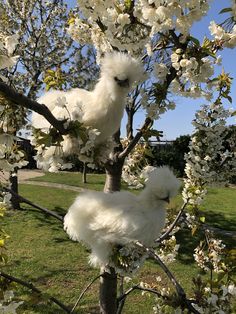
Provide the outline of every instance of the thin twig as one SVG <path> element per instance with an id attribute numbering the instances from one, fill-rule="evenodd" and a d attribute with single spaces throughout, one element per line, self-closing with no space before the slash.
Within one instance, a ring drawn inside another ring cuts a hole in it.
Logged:
<path id="1" fill-rule="evenodd" d="M 168 238 L 168 237 L 173 230 L 175 226 L 177 226 L 178 223 L 184 211 L 187 204 L 187 202 L 185 202 L 177 215 L 174 221 L 171 225 L 168 230 L 157 239 L 156 238 L 155 242 L 160 243 L 167 238 Z"/>
<path id="2" fill-rule="evenodd" d="M 160 293 L 153 289 L 148 288 L 144 288 L 139 285 L 135 285 L 129 289 L 122 295 L 117 299 L 118 304 L 118 308 L 116 314 L 121 314 L 125 303 L 125 300 L 129 294 L 136 290 L 144 291 L 147 292 L 152 293 L 163 299 L 167 300 L 171 299 L 168 296 L 160 294 Z M 121 303 L 121 307 L 120 305 Z"/>
<path id="3" fill-rule="evenodd" d="M 14 282 L 19 284 L 41 295 L 45 294 L 44 293 L 33 285 L 34 284 L 21 280 L 23 279 L 20 279 L 5 273 L 1 271 L 0 272 L 0 276 L 5 278 L 11 282 Z M 71 312 L 69 308 L 60 301 L 57 299 L 53 297 L 48 297 L 48 301 L 49 300 L 56 304 L 61 308 L 67 313 L 69 313 Z"/>
<path id="4" fill-rule="evenodd" d="M 133 139 L 125 149 L 118 155 L 118 159 L 121 160 L 128 156 L 128 155 L 136 145 L 139 141 L 140 139 L 147 130 L 152 124 L 153 122 L 150 118 L 146 118 L 146 119 L 142 127 L 138 133 L 137 133 Z"/>
<path id="5" fill-rule="evenodd" d="M 19 201 L 23 203 L 25 203 L 33 207 L 42 211 L 47 214 L 52 216 L 57 219 L 63 222 L 64 220 L 64 218 L 60 215 L 56 213 L 55 212 L 38 205 L 34 203 L 33 203 L 27 199 L 18 194 L 12 190 L 8 188 L 4 187 L 3 186 L 3 190 L 8 192 L 12 194 L 14 197 L 18 198 Z"/>
<path id="6" fill-rule="evenodd" d="M 83 297 L 84 295 L 96 280 L 103 276 L 103 274 L 101 274 L 99 275 L 92 280 L 84 289 L 81 293 L 75 304 L 72 309 L 70 313 L 72 313 L 70 314 L 74 313 L 74 311 Z"/>
<path id="7" fill-rule="evenodd" d="M 165 272 L 175 287 L 177 292 L 179 296 L 185 297 L 185 292 L 184 290 L 177 281 L 174 276 L 167 267 L 162 261 L 158 255 L 153 251 L 154 250 L 145 246 L 141 243 L 140 242 L 136 242 L 137 245 L 145 249 L 145 250 L 152 258 L 156 260 L 161 267 Z"/>
<path id="8" fill-rule="evenodd" d="M 187 307 L 192 313 L 196 314 L 200 314 L 192 305 L 192 303 L 195 301 L 189 300 L 187 299 L 186 294 L 184 290 L 180 284 L 178 282 L 174 276 L 164 263 L 162 261 L 158 255 L 152 249 L 145 246 L 141 243 L 140 242 L 136 242 L 136 243 L 138 246 L 143 248 L 149 255 L 151 257 L 157 262 L 164 271 L 174 286 L 183 306 Z"/>
<path id="9" fill-rule="evenodd" d="M 120 296 L 117 300 L 119 302 L 126 298 L 130 293 L 136 290 L 138 290 L 152 293 L 158 296 L 159 297 L 166 299 L 169 299 L 169 297 L 165 295 L 163 295 L 157 291 L 153 289 L 148 288 L 144 288 L 142 287 L 138 284 L 139 285 L 136 285 L 127 290 L 124 294 Z M 117 312 L 116 314 L 118 314 Z"/>

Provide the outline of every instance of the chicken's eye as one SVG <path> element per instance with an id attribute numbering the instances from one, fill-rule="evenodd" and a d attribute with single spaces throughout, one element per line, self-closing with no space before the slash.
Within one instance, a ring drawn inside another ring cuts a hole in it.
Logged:
<path id="1" fill-rule="evenodd" d="M 129 79 L 127 78 L 123 80 L 119 79 L 117 78 L 119 77 L 114 77 L 114 79 L 120 87 L 129 87 Z"/>

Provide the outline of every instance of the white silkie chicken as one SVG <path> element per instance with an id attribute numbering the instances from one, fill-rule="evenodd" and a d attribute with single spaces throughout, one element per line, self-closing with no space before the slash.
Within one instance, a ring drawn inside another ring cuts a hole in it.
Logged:
<path id="1" fill-rule="evenodd" d="M 72 240 L 79 241 L 86 244 L 91 249 L 90 262 L 94 267 L 109 265 L 114 246 L 121 245 L 121 246 L 138 241 L 147 246 L 153 246 L 155 240 L 160 234 L 165 224 L 166 210 L 166 206 L 169 198 L 175 196 L 180 185 L 179 181 L 168 167 L 160 167 L 151 172 L 145 188 L 138 196 L 132 193 L 125 191 L 110 193 L 97 192 L 92 191 L 81 193 L 69 209 L 64 220 L 64 228 Z"/>
<path id="2" fill-rule="evenodd" d="M 92 91 L 88 91 L 80 88 L 75 88 L 68 91 L 50 91 L 46 93 L 38 99 L 39 103 L 45 104 L 56 118 L 61 119 L 67 118 L 74 120 L 78 120 L 84 124 L 98 130 L 100 133 L 96 140 L 97 145 L 101 143 L 111 136 L 119 129 L 125 106 L 125 99 L 129 91 L 131 91 L 133 83 L 144 78 L 143 72 L 143 68 L 140 62 L 127 54 L 119 52 L 112 52 L 105 55 L 101 62 L 101 71 L 99 80 Z M 46 119 L 34 112 L 32 118 L 32 127 L 39 128 L 45 131 L 49 129 L 50 125 Z M 62 106 L 58 106 L 62 99 L 66 99 L 66 108 Z M 64 141 L 69 141 L 68 136 L 64 136 Z M 63 147 L 69 147 L 68 143 L 63 143 Z"/>

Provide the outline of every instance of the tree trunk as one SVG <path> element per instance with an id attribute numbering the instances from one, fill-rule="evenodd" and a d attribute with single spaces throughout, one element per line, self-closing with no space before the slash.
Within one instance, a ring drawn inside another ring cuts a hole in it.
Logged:
<path id="1" fill-rule="evenodd" d="M 114 268 L 108 266 L 106 267 L 101 269 L 101 272 L 102 276 L 100 280 L 100 313 L 103 314 L 115 314 L 117 310 L 117 275 Z"/>
<path id="2" fill-rule="evenodd" d="M 118 191 L 120 191 L 121 185 L 121 177 L 122 173 L 123 161 L 121 163 L 120 161 L 108 166 L 106 166 L 106 179 L 104 188 L 104 192 L 106 193 L 110 193 Z"/>
<path id="3" fill-rule="evenodd" d="M 87 183 L 87 164 L 85 163 L 83 163 L 83 167 L 82 180 L 83 183 Z"/>
<path id="4" fill-rule="evenodd" d="M 133 138 L 133 124 L 134 114 L 134 110 L 132 109 L 128 109 L 130 110 L 126 110 L 128 118 L 127 124 L 126 127 L 127 138 L 130 140 L 134 139 Z"/>
<path id="5" fill-rule="evenodd" d="M 18 193 L 18 178 L 17 173 L 18 171 L 16 167 L 14 170 L 15 171 L 11 171 L 9 177 L 10 189 L 14 191 L 17 195 Z M 19 198 L 18 198 L 13 195 L 12 195 L 11 199 L 11 203 L 12 207 L 14 210 L 18 210 L 20 209 L 20 205 Z"/>
<path id="6" fill-rule="evenodd" d="M 117 311 L 117 275 L 114 268 L 108 266 L 104 268 L 106 269 L 101 269 L 102 276 L 100 282 L 100 314 L 115 314 Z M 110 193 L 120 191 L 121 185 L 121 181 L 122 169 L 124 160 L 120 161 L 115 161 L 110 164 L 110 163 L 105 166 L 106 174 L 106 180 L 104 188 L 104 193 Z M 119 133 L 117 133 L 118 138 Z"/>

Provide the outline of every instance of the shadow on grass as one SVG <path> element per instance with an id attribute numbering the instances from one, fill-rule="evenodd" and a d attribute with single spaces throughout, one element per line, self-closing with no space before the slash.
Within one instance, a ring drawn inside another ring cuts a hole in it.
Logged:
<path id="1" fill-rule="evenodd" d="M 49 296 L 54 297 L 65 305 L 69 308 L 72 309 L 76 301 L 68 300 L 70 301 L 64 299 L 63 295 L 58 296 L 50 292 L 50 288 L 54 285 L 61 286 L 67 289 L 72 289 L 79 295 L 83 288 L 80 288 L 78 292 L 78 285 L 73 278 L 78 275 L 78 271 L 74 269 L 62 269 L 52 270 L 46 270 L 46 273 L 44 275 L 36 276 L 29 276 L 25 275 L 23 280 L 30 282 L 42 291 L 46 295 L 38 295 L 23 287 L 18 285 L 19 289 L 20 298 L 27 299 L 27 301 L 22 305 L 20 313 L 32 313 L 57 314 L 66 313 L 61 308 L 54 303 L 47 299 Z M 81 300 L 81 301 L 74 313 L 87 314 L 89 313 L 94 314 L 99 313 L 99 307 L 93 302 L 87 305 L 87 301 Z M 64 279 L 56 278 L 57 274 L 64 274 L 66 273 L 68 274 Z"/>
<path id="2" fill-rule="evenodd" d="M 185 264 L 194 263 L 193 253 L 195 248 L 199 245 L 200 241 L 205 239 L 204 232 L 198 229 L 192 236 L 191 230 L 185 228 L 181 230 L 176 234 L 177 243 L 180 243 L 180 247 L 179 251 L 178 260 Z M 210 211 L 211 212 L 206 212 L 202 213 L 206 219 L 206 223 L 210 226 L 218 228 L 222 230 L 232 231 L 236 231 L 235 224 L 236 226 L 236 220 L 233 216 L 232 219 L 226 218 L 224 214 L 214 212 Z M 226 235 L 219 234 L 215 234 L 215 238 L 222 239 L 224 244 L 226 245 L 226 249 L 231 249 L 236 248 L 236 242 L 233 238 Z"/>
<path id="3" fill-rule="evenodd" d="M 52 230 L 58 232 L 58 231 L 63 229 L 63 222 L 61 222 L 55 218 L 41 211 L 31 207 L 24 207 L 26 208 L 22 208 L 22 210 L 26 211 L 37 221 L 37 225 L 38 227 L 49 226 L 51 231 Z M 57 236 L 53 237 L 53 241 L 56 243 L 67 243 L 72 241 L 67 237 L 61 237 L 55 234 Z M 65 210 L 63 208 L 59 207 L 55 207 L 54 211 L 62 216 L 66 215 L 65 214 Z"/>
<path id="4" fill-rule="evenodd" d="M 37 226 L 41 227 L 39 226 L 47 225 L 54 226 L 54 229 L 58 229 L 59 228 L 61 229 L 62 222 L 56 218 L 38 209 L 32 208 L 34 207 L 29 207 L 26 205 L 27 206 L 22 206 L 22 210 L 26 212 L 31 215 L 31 217 L 35 219 L 39 222 L 42 222 Z M 62 216 L 62 218 L 65 214 L 65 213 L 64 209 L 57 207 L 56 207 L 54 211 L 56 213 Z"/>
<path id="5" fill-rule="evenodd" d="M 210 224 L 210 225 L 224 230 L 231 231 L 235 231 L 236 233 L 236 216 L 234 215 L 233 215 L 228 218 L 226 218 L 224 214 L 213 212 L 215 211 L 206 211 L 208 212 L 204 213 L 206 218 L 206 222 Z"/>
<path id="6" fill-rule="evenodd" d="M 41 313 L 48 314 L 65 314 L 66 312 L 60 308 L 61 307 L 55 305 L 51 302 L 41 301 L 39 297 L 38 302 L 36 305 L 33 301 L 34 300 L 24 302 L 19 309 L 20 313 L 24 314 L 25 313 L 32 313 L 43 314 Z M 31 300 L 33 297 L 32 295 Z"/>

